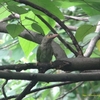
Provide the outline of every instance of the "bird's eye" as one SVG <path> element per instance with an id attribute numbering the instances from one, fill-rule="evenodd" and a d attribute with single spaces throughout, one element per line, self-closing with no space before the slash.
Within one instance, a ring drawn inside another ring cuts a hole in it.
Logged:
<path id="1" fill-rule="evenodd" d="M 52 36 L 52 34 L 49 34 L 49 36 Z"/>
<path id="2" fill-rule="evenodd" d="M 48 38 L 52 37 L 52 34 L 48 34 L 47 37 Z"/>

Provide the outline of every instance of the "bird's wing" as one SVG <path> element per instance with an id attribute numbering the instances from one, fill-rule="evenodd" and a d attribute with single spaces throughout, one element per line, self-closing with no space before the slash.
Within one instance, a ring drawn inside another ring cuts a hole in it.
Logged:
<path id="1" fill-rule="evenodd" d="M 39 46 L 37 50 L 37 54 L 36 55 L 38 63 L 39 61 L 40 63 L 40 59 L 41 51 L 41 47 Z"/>

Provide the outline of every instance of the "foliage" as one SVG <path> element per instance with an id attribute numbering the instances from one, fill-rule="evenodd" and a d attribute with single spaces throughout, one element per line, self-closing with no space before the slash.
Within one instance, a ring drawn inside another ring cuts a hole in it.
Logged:
<path id="1" fill-rule="evenodd" d="M 11 14 L 16 13 L 20 15 L 20 19 L 12 19 L 6 22 L 7 23 L 8 23 L 7 27 L 6 27 L 9 34 L 2 34 L 0 40 L 0 59 L 1 65 L 15 64 L 22 63 L 36 62 L 36 51 L 38 46 L 37 43 L 19 37 L 20 33 L 25 29 L 27 30 L 25 31 L 32 30 L 30 31 L 35 32 L 38 34 L 45 35 L 51 32 L 50 28 L 42 21 L 35 15 L 40 15 L 58 32 L 61 37 L 71 45 L 71 47 L 75 48 L 70 37 L 69 36 L 60 25 L 58 25 L 56 21 L 49 16 L 42 12 L 27 5 L 20 3 L 14 1 L 16 0 L 0 0 L 0 20 L 2 20 Z M 78 27 L 78 29 L 74 31 L 73 30 L 73 34 L 80 45 L 81 49 L 85 52 L 90 41 L 90 40 L 98 34 L 100 34 L 100 33 L 96 32 L 95 33 L 97 23 L 100 19 L 100 1 L 98 0 L 28 0 L 31 2 L 45 9 L 65 23 L 65 25 Z M 71 99 L 77 100 L 78 97 L 82 99 L 93 100 L 99 100 L 99 95 L 100 91 L 99 86 L 99 82 L 85 82 L 82 86 L 75 90 L 70 93 L 63 98 L 63 100 Z M 76 83 L 60 87 L 56 87 L 51 89 L 40 91 L 33 94 L 31 94 L 24 98 L 23 100 L 36 100 L 34 99 L 43 100 L 56 100 L 59 96 L 64 94 L 64 92 L 68 92 L 69 91 L 79 84 L 80 83 Z M 19 93 L 23 90 L 27 83 L 28 82 L 18 81 L 11 81 L 13 80 L 9 81 L 5 88 L 8 96 L 15 95 Z M 66 49 L 64 45 L 58 39 L 54 39 L 62 48 L 66 53 L 69 58 L 74 57 L 75 57 L 73 53 L 70 50 Z M 97 43 L 95 48 L 91 55 L 91 57 L 100 57 L 100 39 Z M 71 16 L 81 17 L 84 18 L 89 17 L 88 21 L 85 21 L 84 19 L 80 21 L 73 18 L 67 18 L 66 15 Z M 56 83 L 38 83 L 35 87 L 35 89 L 40 87 L 42 86 L 46 86 L 51 85 Z M 28 70 L 25 72 L 37 72 L 37 70 Z M 1 87 L 4 81 L 4 80 L 1 79 L 0 81 Z M 3 96 L 1 90 L 0 93 L 0 98 L 4 97 Z M 55 58 L 52 59 L 55 60 Z"/>

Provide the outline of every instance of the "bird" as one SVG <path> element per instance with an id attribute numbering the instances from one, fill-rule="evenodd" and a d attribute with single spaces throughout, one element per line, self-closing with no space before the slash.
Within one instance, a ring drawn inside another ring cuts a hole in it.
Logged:
<path id="1" fill-rule="evenodd" d="M 53 50 L 51 44 L 53 39 L 57 37 L 59 35 L 57 34 L 49 34 L 45 36 L 44 36 L 41 43 L 38 48 L 37 51 L 37 64 L 40 63 L 50 63 L 52 59 L 53 54 Z"/>

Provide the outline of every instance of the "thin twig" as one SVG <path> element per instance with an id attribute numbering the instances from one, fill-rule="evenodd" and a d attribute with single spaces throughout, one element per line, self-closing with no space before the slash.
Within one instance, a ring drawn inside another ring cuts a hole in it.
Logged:
<path id="1" fill-rule="evenodd" d="M 52 85 L 43 87 L 42 88 L 38 88 L 31 91 L 30 92 L 30 93 L 35 92 L 46 89 L 52 88 L 58 86 L 67 85 L 65 84 L 77 83 L 73 81 L 66 81 L 68 82 L 64 82 Z"/>
<path id="2" fill-rule="evenodd" d="M 68 94 L 72 92 L 82 85 L 84 82 L 82 82 L 75 87 L 64 94 L 55 100 L 63 99 L 61 98 L 63 98 Z"/>
<path id="3" fill-rule="evenodd" d="M 85 57 L 89 57 L 92 53 L 98 40 L 100 39 L 100 33 L 99 35 L 100 31 L 100 21 L 99 21 L 96 28 L 95 32 L 98 33 L 95 37 L 92 38 L 84 54 Z"/>
<path id="4" fill-rule="evenodd" d="M 2 19 L 4 20 L 0 20 L 0 22 L 4 22 L 8 21 L 12 19 L 19 19 L 19 14 L 16 13 L 12 13 L 12 14 L 8 16 L 9 17 Z"/>
<path id="5" fill-rule="evenodd" d="M 18 24 L 19 23 L 31 36 L 31 38 L 33 38 L 33 34 L 26 28 L 25 27 L 19 20 L 17 17 Z M 7 10 L 13 15 L 13 11 L 12 13 L 9 9 L 5 8 Z M 8 2 L 5 3 L 8 5 Z M 19 16 L 18 16 L 19 18 L 21 17 Z"/>
<path id="6" fill-rule="evenodd" d="M 89 21 L 89 17 L 83 17 L 71 16 L 65 15 L 64 14 L 65 18 L 70 19 L 74 19 L 75 20 L 88 22 Z"/>
<path id="7" fill-rule="evenodd" d="M 5 88 L 4 88 L 8 81 L 7 79 L 2 86 L 2 91 L 5 98 L 5 100 L 7 100 L 7 96 L 5 90 Z"/>
<path id="8" fill-rule="evenodd" d="M 98 35 L 93 38 L 91 40 L 89 44 L 87 49 L 86 50 L 84 54 L 85 57 L 89 57 L 92 53 L 98 40 L 100 39 L 100 35 Z"/>
<path id="9" fill-rule="evenodd" d="M 69 84 L 76 83 L 78 82 L 70 81 L 66 81 L 68 82 L 64 82 L 52 85 L 39 88 L 37 88 L 33 90 L 31 90 L 28 94 L 35 92 L 37 92 L 41 90 L 52 88 L 58 86 L 66 85 Z M 17 97 L 19 95 L 15 95 L 7 97 L 7 99 L 9 99 Z M 2 98 L 0 100 L 4 100 L 6 99 Z"/>
<path id="10" fill-rule="evenodd" d="M 12 47 L 19 42 L 17 41 L 19 40 L 17 40 L 13 42 L 8 44 L 8 45 L 0 47 L 0 50 Z"/>

